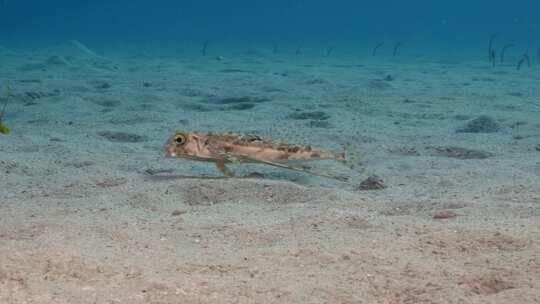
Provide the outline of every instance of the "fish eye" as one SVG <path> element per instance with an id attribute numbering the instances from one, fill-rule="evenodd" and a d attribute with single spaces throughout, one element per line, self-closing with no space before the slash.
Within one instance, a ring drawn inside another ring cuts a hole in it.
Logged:
<path id="1" fill-rule="evenodd" d="M 185 144 L 186 140 L 186 137 L 182 134 L 177 134 L 174 139 L 174 140 L 176 144 L 177 145 L 181 145 Z"/>

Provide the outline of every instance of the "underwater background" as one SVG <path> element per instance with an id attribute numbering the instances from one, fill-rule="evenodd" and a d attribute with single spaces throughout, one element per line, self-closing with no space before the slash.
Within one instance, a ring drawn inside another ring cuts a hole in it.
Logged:
<path id="1" fill-rule="evenodd" d="M 396 1 L 283 1 L 210 1 L 0 0 L 0 304 L 39 303 L 69 304 L 134 303 L 172 304 L 183 303 L 423 303 L 540 303 L 540 1 Z M 308 151 L 308 160 L 275 163 L 238 152 L 247 146 L 295 153 Z M 180 151 L 197 136 L 199 146 L 212 147 L 210 162 L 188 157 Z"/>
<path id="2" fill-rule="evenodd" d="M 298 0 L 254 1 L 181 1 L 165 0 L 154 2 L 141 0 L 95 1 L 54 1 L 4 0 L 0 13 L 0 31 L 3 40 L 25 45 L 67 39 L 75 39 L 99 42 L 109 41 L 158 42 L 162 41 L 182 43 L 188 40 L 206 40 L 267 43 L 272 40 L 313 41 L 351 41 L 362 45 L 372 41 L 392 40 L 411 41 L 420 45 L 441 44 L 455 51 L 483 46 L 489 33 L 501 32 L 524 47 L 537 42 L 539 33 L 539 2 L 534 0 L 502 1 L 433 1 L 423 0 L 401 1 L 396 0 L 382 1 L 302 1 Z"/>

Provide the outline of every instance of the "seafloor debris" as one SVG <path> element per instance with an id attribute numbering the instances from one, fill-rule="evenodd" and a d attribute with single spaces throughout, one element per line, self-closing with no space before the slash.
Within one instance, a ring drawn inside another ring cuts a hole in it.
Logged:
<path id="1" fill-rule="evenodd" d="M 103 188 L 107 188 L 116 187 L 124 184 L 127 183 L 127 179 L 123 177 L 119 177 L 115 178 L 109 178 L 99 181 L 96 182 L 96 186 Z"/>
<path id="2" fill-rule="evenodd" d="M 357 190 L 363 190 L 361 191 L 370 190 L 381 190 L 386 188 L 386 184 L 385 186 L 383 179 L 376 175 L 371 175 L 366 179 L 360 183 L 360 184 L 357 188 Z"/>
<path id="3" fill-rule="evenodd" d="M 173 216 L 180 216 L 187 213 L 187 211 L 185 210 L 177 209 L 171 212 L 172 217 Z"/>
<path id="4" fill-rule="evenodd" d="M 455 212 L 450 210 L 443 210 L 435 213 L 433 216 L 434 219 L 448 219 L 455 218 L 459 215 Z"/>

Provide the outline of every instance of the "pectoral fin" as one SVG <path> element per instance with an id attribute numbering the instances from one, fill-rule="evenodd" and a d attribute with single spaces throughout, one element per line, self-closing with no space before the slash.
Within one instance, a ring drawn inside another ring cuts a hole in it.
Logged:
<path id="1" fill-rule="evenodd" d="M 306 169 L 292 166 L 287 166 L 289 165 L 269 161 L 257 159 L 255 159 L 248 157 L 244 157 L 245 159 L 255 163 L 260 163 L 276 167 L 304 173 L 316 176 L 332 179 L 344 182 L 348 180 L 346 177 L 342 177 L 316 172 L 311 171 Z"/>
<path id="2" fill-rule="evenodd" d="M 234 175 L 234 174 L 231 170 L 226 167 L 225 163 L 225 159 L 221 158 L 215 160 L 215 164 L 218 170 L 223 173 L 226 177 L 233 177 Z"/>

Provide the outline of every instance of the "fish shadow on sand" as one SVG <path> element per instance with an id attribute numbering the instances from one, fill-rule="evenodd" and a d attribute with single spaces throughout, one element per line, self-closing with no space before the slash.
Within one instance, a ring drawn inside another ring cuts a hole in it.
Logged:
<path id="1" fill-rule="evenodd" d="M 205 205 L 212 205 L 220 203 L 241 201 L 256 202 L 275 204 L 306 203 L 321 202 L 327 201 L 329 196 L 333 193 L 331 189 L 306 187 L 289 181 L 281 181 L 251 178 L 247 177 L 243 178 L 232 178 L 220 177 L 207 179 L 203 178 L 196 178 L 180 175 L 169 177 L 172 179 L 185 179 L 185 180 L 170 187 L 169 191 L 181 194 L 183 201 L 190 206 Z"/>

